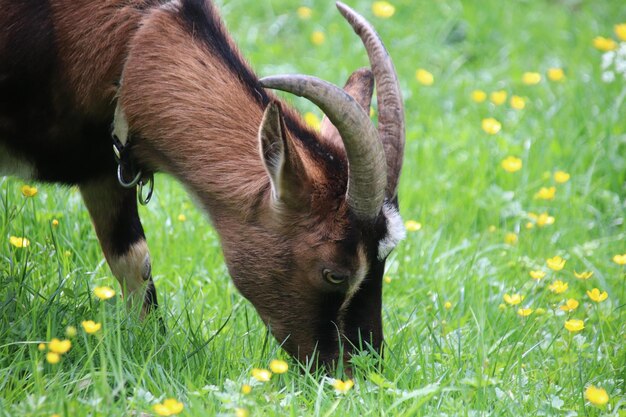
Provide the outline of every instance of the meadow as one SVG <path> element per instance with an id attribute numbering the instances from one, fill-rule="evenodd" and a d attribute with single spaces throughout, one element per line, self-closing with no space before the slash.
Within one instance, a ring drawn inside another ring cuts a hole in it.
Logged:
<path id="1" fill-rule="evenodd" d="M 372 1 L 356 0 L 347 2 L 374 23 L 396 64 L 406 103 L 407 143 L 400 193 L 401 212 L 409 233 L 388 260 L 384 291 L 385 356 L 379 362 L 366 353 L 353 358 L 353 387 L 339 369 L 333 376 L 309 371 L 285 355 L 246 300 L 234 289 L 222 258 L 218 236 L 181 187 L 170 178 L 157 175 L 155 198 L 140 210 L 153 261 L 153 272 L 167 331 L 163 334 L 153 316 L 143 322 L 127 311 L 118 285 L 105 262 L 78 190 L 0 177 L 0 416 L 330 416 L 626 416 L 626 226 L 626 26 L 626 8 L 621 1 L 547 0 L 443 0 L 427 2 L 395 0 L 374 10 Z M 313 74 L 340 85 L 354 69 L 368 64 L 362 45 L 330 2 L 318 0 L 218 1 L 224 20 L 243 52 L 259 75 L 295 72 Z M 305 100 L 287 97 L 315 124 L 322 114 Z M 115 289 L 115 296 L 102 301 L 93 289 L 104 286 Z M 267 382 L 262 371 L 275 359 L 287 362 L 272 365 L 275 372 Z"/>

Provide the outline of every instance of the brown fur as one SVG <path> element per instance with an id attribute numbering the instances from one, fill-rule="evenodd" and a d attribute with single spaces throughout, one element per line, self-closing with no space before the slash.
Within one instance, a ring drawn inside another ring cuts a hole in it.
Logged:
<path id="1" fill-rule="evenodd" d="M 323 362 L 336 361 L 341 334 L 349 334 L 347 341 L 355 343 L 354 334 L 373 334 L 376 349 L 383 343 L 379 307 L 365 314 L 371 296 L 380 298 L 380 288 L 369 292 L 370 282 L 380 282 L 385 261 L 376 260 L 376 244 L 385 233 L 385 220 L 381 216 L 374 225 L 360 223 L 352 216 L 346 203 L 347 163 L 341 142 L 331 125 L 323 137 L 308 129 L 295 112 L 281 103 L 281 126 L 263 126 L 270 134 L 266 146 L 273 147 L 272 139 L 283 143 L 289 154 L 284 162 L 288 183 L 282 184 L 279 202 L 271 194 L 271 162 L 260 156 L 258 134 L 267 103 L 278 102 L 275 96 L 263 91 L 221 25 L 211 4 L 200 0 L 174 1 L 159 7 L 157 1 L 109 0 L 52 0 L 49 17 L 53 23 L 55 55 L 52 93 L 46 98 L 57 108 L 71 108 L 72 119 L 60 110 L 54 125 L 60 132 L 75 119 L 105 125 L 111 121 L 117 92 L 132 133 L 132 152 L 145 170 L 168 172 L 182 182 L 209 213 L 221 237 L 228 268 L 239 290 L 252 302 L 271 331 L 290 353 L 301 359 L 310 358 L 316 348 Z M 148 255 L 136 210 L 129 215 L 126 209 L 128 193 L 115 184 L 113 170 L 107 165 L 80 184 L 107 259 L 121 281 L 130 289 L 140 288 L 139 279 L 147 279 L 141 264 Z M 346 87 L 364 107 L 369 108 L 372 88 L 371 73 L 360 70 Z M 212 22 L 218 38 L 203 41 L 181 13 L 181 4 Z M 348 295 L 362 303 L 357 329 L 344 327 Z M 37 147 L 20 148 L 0 126 L 0 146 L 5 142 L 36 162 Z M 350 277 L 344 285 L 331 285 L 322 278 L 326 268 Z M 120 247 L 119 234 L 111 228 L 128 223 L 139 227 Z M 82 143 L 93 140 L 77 133 L 75 141 Z M 0 6 L 11 10 L 14 6 L 7 0 L 0 0 Z M 0 59 L 5 38 L 0 31 Z"/>
<path id="2" fill-rule="evenodd" d="M 84 0 L 51 1 L 52 16 L 55 24 L 59 63 L 65 82 L 72 86 L 73 98 L 80 109 L 89 114 L 101 114 L 110 112 L 127 51 L 129 35 L 137 29 L 144 14 L 144 9 L 150 2 L 143 0 L 109 0 L 97 2 L 88 2 Z M 80 24 L 85 21 L 88 17 L 89 24 Z M 84 16 L 87 11 L 90 16 Z"/>

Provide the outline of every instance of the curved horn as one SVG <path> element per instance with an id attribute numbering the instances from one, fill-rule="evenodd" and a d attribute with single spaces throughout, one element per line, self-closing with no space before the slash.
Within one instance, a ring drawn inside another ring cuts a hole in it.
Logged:
<path id="1" fill-rule="evenodd" d="M 337 1 L 336 6 L 361 39 L 367 51 L 376 82 L 377 98 L 379 110 L 378 124 L 380 137 L 383 143 L 387 162 L 387 197 L 392 199 L 396 197 L 399 178 L 401 172 L 405 140 L 405 133 L 404 110 L 401 92 L 393 63 L 383 43 L 375 30 L 367 20 L 343 3 Z"/>
<path id="2" fill-rule="evenodd" d="M 371 220 L 378 215 L 382 207 L 385 195 L 386 181 L 386 169 L 384 151 L 376 130 L 368 116 L 351 96 L 341 89 L 316 77 L 300 75 L 280 75 L 263 78 L 259 81 L 263 87 L 281 90 L 309 99 L 321 109 L 332 122 L 339 132 L 344 143 L 349 164 L 349 179 L 346 197 L 349 206 L 358 218 L 365 220 Z"/>

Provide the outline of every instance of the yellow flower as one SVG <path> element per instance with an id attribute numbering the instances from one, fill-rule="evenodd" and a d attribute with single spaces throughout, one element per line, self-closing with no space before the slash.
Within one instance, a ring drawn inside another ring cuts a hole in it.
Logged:
<path id="1" fill-rule="evenodd" d="M 56 338 L 53 338 L 50 342 L 48 346 L 48 349 L 52 352 L 59 354 L 65 354 L 71 347 L 71 341 L 66 339 L 62 341 Z"/>
<path id="2" fill-rule="evenodd" d="M 247 384 L 243 384 L 241 390 L 242 394 L 246 395 L 250 393 L 252 391 L 252 387 L 251 386 Z"/>
<path id="3" fill-rule="evenodd" d="M 505 243 L 512 246 L 518 243 L 518 235 L 514 233 L 510 232 L 506 234 L 504 240 Z"/>
<path id="4" fill-rule="evenodd" d="M 580 331 L 584 329 L 584 323 L 582 320 L 576 319 L 570 319 L 572 320 L 567 320 L 564 325 L 567 330 L 571 332 L 576 332 Z"/>
<path id="5" fill-rule="evenodd" d="M 350 379 L 346 380 L 345 382 L 339 379 L 335 379 L 335 380 L 332 384 L 332 385 L 338 393 L 345 393 L 351 389 L 354 385 L 354 382 Z"/>
<path id="6" fill-rule="evenodd" d="M 549 68 L 547 72 L 547 74 L 548 78 L 552 81 L 558 82 L 563 80 L 565 77 L 563 69 L 559 68 Z"/>
<path id="7" fill-rule="evenodd" d="M 598 288 L 594 288 L 590 291 L 586 291 L 586 292 L 590 299 L 598 303 L 603 301 L 607 299 L 609 294 L 605 291 L 601 292 Z"/>
<path id="8" fill-rule="evenodd" d="M 38 191 L 36 187 L 32 187 L 28 185 L 23 185 L 21 188 L 21 190 L 22 194 L 26 197 L 34 197 L 37 193 Z"/>
<path id="9" fill-rule="evenodd" d="M 321 127 L 321 122 L 318 116 L 315 114 L 311 112 L 306 112 L 304 116 L 304 119 L 307 125 L 311 127 L 316 131 L 320 131 Z"/>
<path id="10" fill-rule="evenodd" d="M 617 48 L 617 44 L 613 39 L 600 36 L 598 36 L 593 39 L 593 46 L 597 49 L 605 52 L 614 50 Z"/>
<path id="11" fill-rule="evenodd" d="M 623 24 L 618 24 L 614 26 L 614 31 L 617 36 L 621 41 L 625 41 L 626 43 L 626 23 L 621 23 Z"/>
<path id="12" fill-rule="evenodd" d="M 247 409 L 243 408 L 235 408 L 235 417 L 247 417 L 249 416 L 249 412 Z"/>
<path id="13" fill-rule="evenodd" d="M 546 310 L 543 308 L 538 308 L 535 310 L 535 314 L 537 315 L 541 315 L 545 314 Z"/>
<path id="14" fill-rule="evenodd" d="M 522 76 L 522 82 L 527 85 L 535 85 L 539 83 L 541 81 L 542 77 L 538 72 L 525 72 Z"/>
<path id="15" fill-rule="evenodd" d="M 53 219 L 51 223 L 52 227 L 56 227 L 54 228 L 58 227 L 59 223 L 60 222 L 56 219 Z"/>
<path id="16" fill-rule="evenodd" d="M 574 272 L 575 277 L 579 279 L 586 280 L 592 277 L 593 275 L 593 271 L 584 271 L 580 273 L 579 273 L 575 271 Z"/>
<path id="17" fill-rule="evenodd" d="M 61 358 L 59 354 L 54 352 L 48 352 L 46 355 L 46 361 L 51 364 L 57 364 L 60 360 Z"/>
<path id="18" fill-rule="evenodd" d="M 416 71 L 416 72 L 415 76 L 418 82 L 423 85 L 428 86 L 432 85 L 434 82 L 434 78 L 433 74 L 426 70 L 421 68 Z"/>
<path id="19" fill-rule="evenodd" d="M 272 360 L 269 365 L 271 372 L 275 373 L 276 374 L 282 374 L 288 371 L 288 363 L 282 360 Z"/>
<path id="20" fill-rule="evenodd" d="M 626 265 L 626 253 L 621 255 L 617 254 L 612 258 L 613 262 L 619 265 Z"/>
<path id="21" fill-rule="evenodd" d="M 187 220 L 186 215 L 181 213 L 177 217 L 178 221 L 183 222 L 185 222 Z"/>
<path id="22" fill-rule="evenodd" d="M 533 313 L 533 309 L 529 308 L 520 308 L 519 310 L 518 308 L 517 314 L 522 317 L 526 317 Z"/>
<path id="23" fill-rule="evenodd" d="M 519 171 L 522 167 L 522 160 L 519 158 L 512 156 L 508 156 L 510 157 L 505 158 L 501 163 L 502 168 L 506 171 L 510 173 L 513 173 Z"/>
<path id="24" fill-rule="evenodd" d="M 97 332 L 101 329 L 101 323 L 97 323 L 92 320 L 87 320 L 89 321 L 82 321 L 81 324 L 86 333 L 91 334 L 93 334 Z"/>
<path id="25" fill-rule="evenodd" d="M 486 93 L 482 90 L 473 90 L 471 94 L 471 98 L 474 102 L 479 103 L 481 103 L 485 101 L 487 97 Z"/>
<path id="26" fill-rule="evenodd" d="M 310 19 L 312 16 L 312 9 L 308 7 L 304 6 L 302 6 L 297 9 L 297 14 L 300 19 L 305 20 Z"/>
<path id="27" fill-rule="evenodd" d="M 446 301 L 444 304 L 444 308 L 447 310 L 450 310 L 452 307 L 452 303 L 450 301 Z"/>
<path id="28" fill-rule="evenodd" d="M 506 102 L 507 96 L 507 92 L 503 90 L 498 90 L 500 91 L 495 91 L 490 94 L 490 99 L 492 103 L 496 105 L 500 105 Z"/>
<path id="29" fill-rule="evenodd" d="M 422 226 L 422 224 L 416 221 L 412 220 L 408 220 L 405 224 L 406 231 L 413 232 L 421 230 Z"/>
<path id="30" fill-rule="evenodd" d="M 566 260 L 559 256 L 555 256 L 552 258 L 550 258 L 546 260 L 547 266 L 554 271 L 559 271 L 563 269 L 566 263 Z"/>
<path id="31" fill-rule="evenodd" d="M 46 344 L 42 343 L 39 343 L 38 346 L 38 350 L 40 351 L 44 351 L 46 348 Z"/>
<path id="32" fill-rule="evenodd" d="M 555 197 L 556 192 L 556 188 L 552 186 L 553 187 L 541 187 L 539 191 L 535 194 L 534 198 L 536 199 L 547 200 L 553 200 Z"/>
<path id="33" fill-rule="evenodd" d="M 579 305 L 578 301 L 574 299 L 569 299 L 567 300 L 566 300 L 564 305 L 560 306 L 560 309 L 567 312 L 571 312 L 577 309 Z"/>
<path id="34" fill-rule="evenodd" d="M 311 41 L 313 44 L 318 46 L 323 44 L 325 41 L 325 35 L 323 32 L 319 31 L 314 31 L 311 35 Z"/>
<path id="35" fill-rule="evenodd" d="M 71 326 L 67 326 L 65 331 L 65 335 L 70 338 L 75 337 L 77 333 L 77 331 L 76 327 L 69 325 Z"/>
<path id="36" fill-rule="evenodd" d="M 599 406 L 603 406 L 609 401 L 609 397 L 605 389 L 591 385 L 586 388 L 584 396 L 590 402 L 595 405 Z"/>
<path id="37" fill-rule="evenodd" d="M 564 292 L 568 289 L 568 283 L 562 282 L 564 281 L 557 280 L 552 284 L 548 287 L 550 291 L 556 294 L 560 294 Z"/>
<path id="38" fill-rule="evenodd" d="M 389 18 L 394 15 L 395 11 L 395 7 L 387 1 L 375 1 L 372 5 L 372 10 L 374 15 L 381 18 Z"/>
<path id="39" fill-rule="evenodd" d="M 501 312 L 502 311 L 506 310 L 507 306 L 506 308 L 506 304 L 502 303 L 500 304 L 499 304 L 498 308 Z"/>
<path id="40" fill-rule="evenodd" d="M 390 284 L 392 282 L 392 278 L 389 276 L 384 276 L 384 281 L 386 284 Z"/>
<path id="41" fill-rule="evenodd" d="M 556 171 L 554 174 L 554 181 L 560 184 L 565 183 L 570 180 L 570 174 L 566 173 L 568 172 L 560 171 Z"/>
<path id="42" fill-rule="evenodd" d="M 555 218 L 552 216 L 548 215 L 548 213 L 543 213 L 538 216 L 537 220 L 537 224 L 539 227 L 543 227 L 547 225 L 551 225 L 555 223 Z"/>
<path id="43" fill-rule="evenodd" d="M 26 238 L 24 237 L 20 237 L 10 236 L 9 241 L 11 245 L 17 248 L 25 248 L 29 246 L 30 245 L 30 241 Z"/>
<path id="44" fill-rule="evenodd" d="M 260 382 L 267 382 L 271 379 L 272 373 L 269 371 L 265 369 L 253 368 L 251 372 L 253 378 Z"/>
<path id="45" fill-rule="evenodd" d="M 93 293 L 94 291 L 95 296 L 99 298 L 101 300 L 106 300 L 111 298 L 115 296 L 115 292 L 112 288 L 105 286 L 98 286 L 100 287 L 95 287 Z"/>
<path id="46" fill-rule="evenodd" d="M 536 280 L 540 280 L 546 276 L 546 272 L 541 270 L 531 270 L 529 273 L 532 279 Z"/>
<path id="47" fill-rule="evenodd" d="M 184 407 L 183 403 L 176 400 L 177 399 L 169 398 L 160 403 L 153 405 L 153 411 L 160 416 L 165 416 L 165 417 L 179 414 L 183 411 Z"/>
<path id="48" fill-rule="evenodd" d="M 60 417 L 60 415 L 55 413 L 56 414 L 53 414 L 49 417 Z"/>
<path id="49" fill-rule="evenodd" d="M 510 100 L 510 104 L 512 108 L 517 110 L 521 110 L 525 108 L 526 103 L 525 99 L 519 96 L 515 95 L 513 95 Z"/>
<path id="50" fill-rule="evenodd" d="M 531 222 L 527 222 L 525 226 L 527 228 L 525 229 L 530 229 L 534 228 L 534 224 Z"/>
<path id="51" fill-rule="evenodd" d="M 486 118 L 482 120 L 481 125 L 482 129 L 487 133 L 493 135 L 497 134 L 501 130 L 502 126 L 500 122 L 499 122 L 494 118 Z"/>
<path id="52" fill-rule="evenodd" d="M 517 305 L 521 303 L 524 298 L 525 297 L 519 294 L 512 294 L 514 295 L 505 294 L 503 298 L 506 303 L 510 305 Z"/>

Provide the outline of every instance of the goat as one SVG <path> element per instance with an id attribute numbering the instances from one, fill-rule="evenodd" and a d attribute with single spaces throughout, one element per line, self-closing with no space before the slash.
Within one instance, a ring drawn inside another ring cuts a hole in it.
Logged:
<path id="1" fill-rule="evenodd" d="M 43 0 L 21 1 L 0 0 L 0 157 L 0 174 L 79 186 L 109 267 L 125 291 L 125 298 L 139 297 L 145 311 L 158 305 L 148 249 L 138 213 L 136 188 L 123 188 L 116 177 L 117 161 L 111 149 L 111 129 L 129 132 L 132 138 L 125 147 L 143 173 L 166 172 L 181 182 L 207 212 L 220 237 L 227 267 L 238 290 L 253 304 L 265 324 L 287 352 L 301 361 L 316 358 L 325 365 L 344 359 L 364 342 L 379 351 L 382 347 L 382 278 L 388 254 L 404 235 L 404 227 L 398 212 L 397 190 L 404 150 L 404 120 L 402 99 L 394 66 L 374 28 L 361 16 L 339 1 L 337 7 L 363 41 L 372 67 L 355 71 L 343 89 L 311 76 L 287 75 L 258 79 L 235 46 L 210 0 Z M 268 90 L 279 89 L 310 99 L 326 114 L 319 133 L 306 126 L 299 115 Z M 377 130 L 368 116 L 375 81 L 380 115 Z M 344 357 L 340 357 L 340 343 L 345 344 Z"/>

